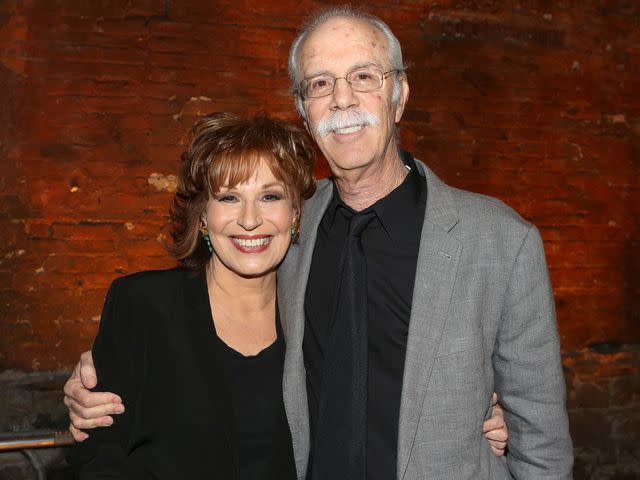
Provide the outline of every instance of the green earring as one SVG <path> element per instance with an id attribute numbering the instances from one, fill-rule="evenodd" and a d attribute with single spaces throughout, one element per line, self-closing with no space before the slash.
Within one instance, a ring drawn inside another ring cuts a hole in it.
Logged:
<path id="1" fill-rule="evenodd" d="M 201 221 L 198 228 L 209 251 L 211 254 L 213 251 L 212 246 L 209 235 L 208 231 L 203 221 Z"/>
<path id="2" fill-rule="evenodd" d="M 214 252 L 213 251 L 209 235 L 207 234 L 203 234 L 203 238 L 205 242 L 210 253 Z"/>

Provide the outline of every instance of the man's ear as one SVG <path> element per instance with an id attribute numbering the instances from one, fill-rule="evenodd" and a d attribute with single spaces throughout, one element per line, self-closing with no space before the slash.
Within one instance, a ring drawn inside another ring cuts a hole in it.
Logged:
<path id="1" fill-rule="evenodd" d="M 400 98 L 396 107 L 395 116 L 395 122 L 399 123 L 402 117 L 406 104 L 408 100 L 410 91 L 407 79 L 405 73 L 400 76 L 401 88 Z"/>

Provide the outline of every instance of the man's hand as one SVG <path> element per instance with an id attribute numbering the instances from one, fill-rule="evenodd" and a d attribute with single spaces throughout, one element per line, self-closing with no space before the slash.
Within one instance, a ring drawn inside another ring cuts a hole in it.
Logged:
<path id="1" fill-rule="evenodd" d="M 65 396 L 63 401 L 69 410 L 70 423 L 69 430 L 76 441 L 80 442 L 88 438 L 88 434 L 79 430 L 112 425 L 113 421 L 111 415 L 124 412 L 124 406 L 121 399 L 118 395 L 108 392 L 91 392 L 87 389 L 94 388 L 98 382 L 91 352 L 87 351 L 83 353 L 71 376 L 65 384 L 64 389 Z"/>
<path id="2" fill-rule="evenodd" d="M 508 431 L 507 426 L 504 420 L 503 412 L 501 407 L 498 403 L 498 398 L 495 392 L 492 397 L 492 417 L 483 423 L 483 432 L 492 449 L 493 453 L 497 456 L 502 456 L 505 454 L 508 440 Z"/>

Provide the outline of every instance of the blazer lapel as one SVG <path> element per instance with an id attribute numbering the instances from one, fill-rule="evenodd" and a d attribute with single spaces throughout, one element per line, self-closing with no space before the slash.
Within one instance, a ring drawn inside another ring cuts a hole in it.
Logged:
<path id="1" fill-rule="evenodd" d="M 211 410 L 216 413 L 233 457 L 233 463 L 236 477 L 237 477 L 238 461 L 236 443 L 231 426 L 232 413 L 231 394 L 225 374 L 218 344 L 215 339 L 216 335 L 210 305 L 205 272 L 192 272 L 183 270 L 182 296 L 183 302 L 179 311 L 184 317 L 176 321 L 191 323 L 190 327 L 185 330 L 190 337 L 184 345 L 195 345 L 191 354 L 196 357 L 193 364 L 202 366 L 203 378 L 211 403 Z"/>
<path id="2" fill-rule="evenodd" d="M 399 422 L 397 477 L 402 479 L 406 471 L 429 381 L 435 357 L 440 341 L 448 311 L 462 249 L 461 243 L 449 233 L 459 220 L 459 215 L 450 188 L 443 183 L 421 162 L 416 161 L 419 170 L 425 175 L 427 184 L 427 202 L 416 271 L 405 362 Z"/>
<path id="3" fill-rule="evenodd" d="M 192 364 L 200 367 L 204 387 L 212 413 L 216 418 L 215 422 L 219 425 L 227 442 L 234 471 L 234 478 L 238 478 L 238 453 L 231 423 L 233 415 L 233 408 L 231 402 L 231 393 L 224 368 L 215 332 L 209 299 L 206 276 L 204 272 L 194 272 L 183 270 L 182 303 L 178 311 L 181 317 L 175 321 L 189 323 L 184 331 L 188 338 L 183 344 L 193 346 L 192 350 L 184 354 L 193 356 Z"/>
<path id="4" fill-rule="evenodd" d="M 333 185 L 332 181 L 321 181 L 318 185 L 315 195 L 304 204 L 302 216 L 300 220 L 300 236 L 297 243 L 291 246 L 277 273 L 278 283 L 278 302 L 283 330 L 286 342 L 286 350 L 283 379 L 283 393 L 285 408 L 291 431 L 298 477 L 304 478 L 307 466 L 309 451 L 309 436 L 308 409 L 306 389 L 306 377 L 303 360 L 302 345 L 304 333 L 304 299 L 318 227 L 324 213 L 332 197 Z"/>

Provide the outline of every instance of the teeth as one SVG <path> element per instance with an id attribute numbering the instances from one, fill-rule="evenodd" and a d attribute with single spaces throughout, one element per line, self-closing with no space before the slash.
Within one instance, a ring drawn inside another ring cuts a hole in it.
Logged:
<path id="1" fill-rule="evenodd" d="M 234 238 L 233 241 L 237 244 L 244 247 L 254 247 L 266 245 L 270 239 L 269 237 L 260 237 L 262 238 L 248 239 Z"/>
<path id="2" fill-rule="evenodd" d="M 334 130 L 336 133 L 341 134 L 347 134 L 355 132 L 360 130 L 364 127 L 361 125 L 354 125 L 356 126 L 352 126 L 338 129 Z"/>

